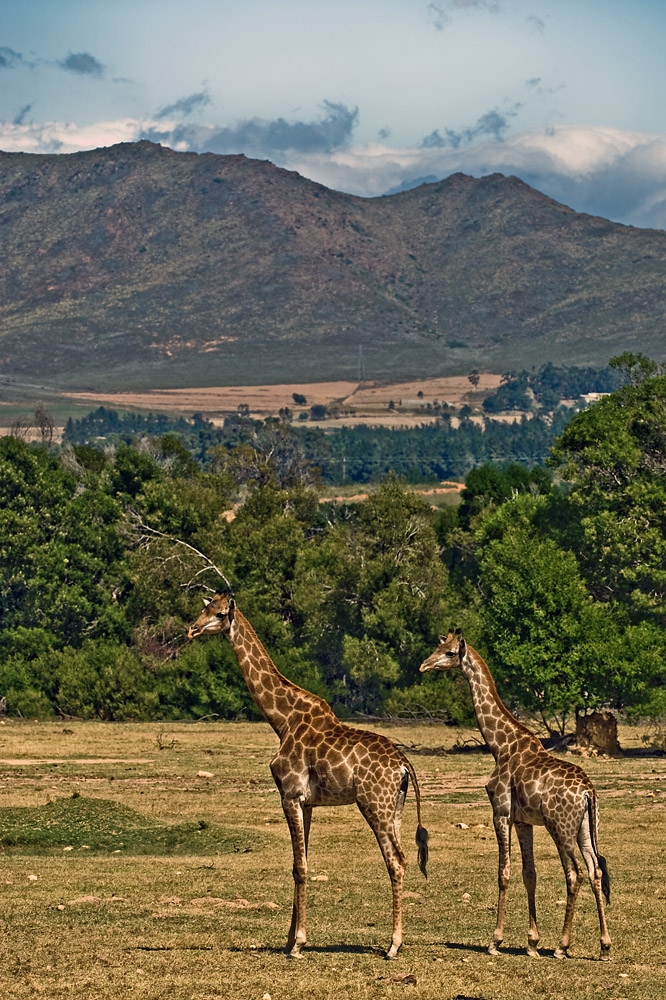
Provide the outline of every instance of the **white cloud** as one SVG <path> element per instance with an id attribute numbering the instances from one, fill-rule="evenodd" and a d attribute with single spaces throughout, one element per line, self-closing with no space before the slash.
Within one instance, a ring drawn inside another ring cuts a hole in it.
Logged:
<path id="1" fill-rule="evenodd" d="M 7 152 L 52 153 L 67 153 L 107 146 L 120 142 L 136 140 L 143 126 L 143 122 L 129 118 L 112 121 L 94 123 L 87 126 L 79 126 L 73 123 L 63 122 L 44 122 L 25 124 L 0 122 L 0 149 Z"/>

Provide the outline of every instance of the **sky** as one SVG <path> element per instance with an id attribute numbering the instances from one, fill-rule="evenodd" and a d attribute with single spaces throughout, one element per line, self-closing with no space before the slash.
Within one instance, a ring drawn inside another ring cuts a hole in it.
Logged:
<path id="1" fill-rule="evenodd" d="M 377 196 L 461 171 L 477 176 L 497 171 L 514 175 L 575 209 L 637 226 L 666 229 L 666 3 L 662 0 L 297 0 L 26 0 L 4 0 L 0 29 L 0 151 L 63 153 L 147 138 L 179 150 L 241 154 L 268 160 L 338 190 L 364 196 Z"/>

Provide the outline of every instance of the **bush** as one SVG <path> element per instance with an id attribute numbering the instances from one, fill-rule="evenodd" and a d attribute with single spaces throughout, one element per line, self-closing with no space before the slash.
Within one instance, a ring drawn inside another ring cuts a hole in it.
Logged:
<path id="1" fill-rule="evenodd" d="M 154 692 L 157 704 L 153 717 L 163 719 L 200 718 L 210 715 L 217 715 L 223 718 L 260 718 L 260 714 L 251 699 L 230 646 L 217 637 L 209 640 L 201 640 L 187 646 L 176 659 L 161 663 L 155 671 Z"/>
<path id="2" fill-rule="evenodd" d="M 62 713 L 83 718 L 98 718 L 109 721 L 119 721 L 147 719 L 152 717 L 157 704 L 150 672 L 145 669 L 133 651 L 126 647 L 107 642 L 87 643 L 79 650 L 68 648 L 54 656 L 58 680 L 55 704 Z"/>
<path id="3" fill-rule="evenodd" d="M 0 697 L 6 698 L 6 710 L 11 715 L 36 718 L 46 718 L 54 714 L 54 706 L 44 692 L 35 684 L 29 664 L 20 656 L 15 656 L 0 662 Z"/>
<path id="4" fill-rule="evenodd" d="M 433 672 L 423 683 L 417 682 L 406 688 L 401 689 L 395 688 L 390 692 L 383 705 L 383 711 L 390 716 L 405 717 L 418 716 L 431 716 L 442 719 L 456 725 L 474 725 L 475 717 L 467 683 L 460 677 L 453 675 Z"/>

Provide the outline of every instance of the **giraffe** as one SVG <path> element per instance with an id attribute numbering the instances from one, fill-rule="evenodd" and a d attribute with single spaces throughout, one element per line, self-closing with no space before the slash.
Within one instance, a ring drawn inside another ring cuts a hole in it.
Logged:
<path id="1" fill-rule="evenodd" d="M 529 925 L 527 955 L 539 958 L 535 898 L 536 876 L 533 853 L 533 826 L 545 825 L 559 852 L 567 883 L 567 899 L 564 924 L 559 944 L 554 953 L 557 958 L 567 958 L 576 899 L 582 880 L 575 854 L 576 841 L 584 858 L 597 906 L 600 926 L 601 960 L 609 960 L 611 943 L 606 922 L 602 893 L 610 903 L 610 883 L 606 862 L 597 849 L 598 805 L 594 786 L 583 770 L 575 764 L 558 759 L 544 749 L 535 734 L 513 717 L 499 697 L 490 670 L 479 654 L 465 642 L 460 630 L 450 629 L 447 636 L 441 636 L 438 647 L 421 665 L 421 672 L 460 668 L 469 684 L 479 727 L 495 760 L 495 767 L 486 787 L 493 811 L 494 826 L 499 848 L 499 891 L 496 926 L 488 952 L 497 956 L 503 936 L 510 871 L 511 831 L 514 824 L 522 855 L 522 873 L 528 899 Z"/>
<path id="2" fill-rule="evenodd" d="M 278 736 L 281 744 L 269 766 L 278 789 L 291 837 L 293 856 L 294 899 L 291 924 L 287 940 L 288 958 L 301 958 L 306 939 L 306 886 L 308 841 L 313 807 L 356 803 L 378 841 L 391 880 L 393 907 L 393 934 L 386 958 L 395 960 L 402 943 L 402 892 L 406 858 L 400 844 L 401 816 L 410 777 L 416 794 L 418 859 L 421 871 L 426 875 L 428 833 L 421 824 L 420 791 L 412 764 L 387 737 L 342 724 L 324 700 L 300 688 L 279 673 L 248 620 L 240 613 L 230 592 L 217 593 L 188 630 L 189 638 L 223 632 L 230 642 L 252 698 Z"/>

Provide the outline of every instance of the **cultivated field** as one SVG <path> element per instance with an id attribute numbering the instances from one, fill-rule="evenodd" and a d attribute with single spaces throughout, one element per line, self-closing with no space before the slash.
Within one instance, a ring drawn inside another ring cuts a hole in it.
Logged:
<path id="1" fill-rule="evenodd" d="M 483 787 L 493 762 L 486 753 L 441 753 L 469 735 L 443 726 L 379 727 L 408 748 L 422 785 L 424 821 L 432 836 L 428 881 L 415 866 L 415 800 L 410 790 L 403 823 L 403 841 L 411 861 L 406 880 L 405 944 L 397 962 L 382 961 L 390 936 L 390 886 L 375 840 L 355 807 L 315 810 L 310 848 L 308 949 L 302 962 L 289 962 L 282 953 L 291 912 L 292 881 L 289 836 L 267 766 L 277 741 L 267 725 L 246 723 L 150 724 L 39 723 L 8 720 L 0 723 L 0 997 L 6 1000 L 39 996 L 50 998 L 240 1000 L 315 998 L 484 998 L 488 1000 L 597 1000 L 652 1000 L 666 996 L 666 822 L 666 757 L 640 755 L 640 731 L 621 730 L 620 743 L 636 752 L 621 759 L 584 760 L 601 796 L 601 842 L 613 881 L 609 923 L 614 945 L 611 963 L 600 963 L 596 909 L 588 886 L 580 894 L 570 961 L 552 958 L 564 912 L 564 879 L 552 843 L 543 829 L 535 837 L 539 882 L 537 892 L 543 957 L 538 962 L 525 957 L 527 918 L 519 861 L 516 857 L 503 956 L 493 959 L 485 953 L 494 925 L 497 855 L 490 810 Z"/>
<path id="2" fill-rule="evenodd" d="M 363 423 L 390 426 L 415 426 L 435 418 L 431 411 L 435 401 L 457 407 L 475 399 L 475 391 L 466 376 L 453 376 L 396 383 L 380 383 L 343 381 L 300 384 L 229 386 L 216 387 L 106 393 L 80 392 L 70 394 L 70 398 L 78 403 L 88 402 L 91 407 L 101 404 L 119 410 L 139 410 L 188 415 L 199 412 L 214 420 L 237 412 L 240 406 L 246 406 L 251 416 L 264 417 L 277 414 L 283 408 L 291 409 L 295 417 L 317 404 L 330 408 L 330 416 L 324 426 L 357 425 Z M 479 375 L 478 392 L 485 395 L 500 384 L 500 375 L 484 373 Z M 294 404 L 293 393 L 304 396 L 307 402 L 301 405 Z"/>

